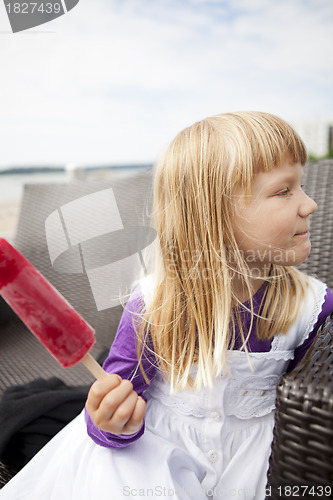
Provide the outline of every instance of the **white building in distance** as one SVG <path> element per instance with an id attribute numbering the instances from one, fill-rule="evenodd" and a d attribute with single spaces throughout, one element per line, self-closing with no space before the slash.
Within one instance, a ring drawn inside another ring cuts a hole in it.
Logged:
<path id="1" fill-rule="evenodd" d="M 291 123 L 294 129 L 296 130 L 303 140 L 307 148 L 309 154 L 318 157 L 325 156 L 333 146 L 333 120 L 299 120 Z"/>

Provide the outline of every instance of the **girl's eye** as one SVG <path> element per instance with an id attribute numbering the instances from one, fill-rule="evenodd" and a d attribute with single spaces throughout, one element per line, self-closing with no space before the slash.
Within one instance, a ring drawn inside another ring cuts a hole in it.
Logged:
<path id="1" fill-rule="evenodd" d="M 285 189 L 277 193 L 276 192 L 276 196 L 285 196 L 289 194 L 290 193 L 291 193 L 290 189 L 288 188 Z"/>

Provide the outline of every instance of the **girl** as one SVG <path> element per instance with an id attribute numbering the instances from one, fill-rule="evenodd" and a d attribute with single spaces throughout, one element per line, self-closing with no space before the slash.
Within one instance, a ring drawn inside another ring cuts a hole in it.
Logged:
<path id="1" fill-rule="evenodd" d="M 260 112 L 241 112 L 218 115 L 201 121 L 181 132 L 172 142 L 154 171 L 154 219 L 158 237 L 153 273 L 141 281 L 127 304 L 105 366 L 106 376 L 93 384 L 87 399 L 85 417 L 89 438 L 86 434 L 83 414 L 66 427 L 1 491 L 0 497 L 6 499 L 119 499 L 125 497 L 156 497 L 190 499 L 264 499 L 267 472 L 274 421 L 275 388 L 283 374 L 294 367 L 310 346 L 320 325 L 333 309 L 333 295 L 324 284 L 303 274 L 294 267 L 306 259 L 310 251 L 309 219 L 317 204 L 304 193 L 301 183 L 302 169 L 307 159 L 304 145 L 292 128 L 278 117 Z"/>

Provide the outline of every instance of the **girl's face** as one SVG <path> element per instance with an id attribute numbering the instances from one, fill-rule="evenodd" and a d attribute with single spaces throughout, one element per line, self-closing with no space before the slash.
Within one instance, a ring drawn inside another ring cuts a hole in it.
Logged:
<path id="1" fill-rule="evenodd" d="M 268 172 L 261 172 L 255 175 L 253 185 L 253 194 L 246 196 L 243 190 L 237 190 L 234 207 L 235 235 L 236 241 L 245 259 L 252 271 L 260 276 L 260 272 L 267 268 L 267 264 L 290 265 L 298 265 L 308 257 L 311 247 L 309 237 L 309 229 L 310 225 L 309 216 L 318 209 L 316 203 L 304 193 L 301 184 L 302 168 L 301 164 L 291 164 L 287 162 L 281 166 L 275 168 Z"/>

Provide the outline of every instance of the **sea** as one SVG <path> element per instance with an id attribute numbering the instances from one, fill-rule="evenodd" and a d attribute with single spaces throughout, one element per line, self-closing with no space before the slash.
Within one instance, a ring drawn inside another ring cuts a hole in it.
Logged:
<path id="1" fill-rule="evenodd" d="M 83 167 L 75 168 L 71 166 L 61 167 L 20 167 L 0 168 L 0 204 L 13 203 L 19 202 L 22 198 L 24 185 L 32 183 L 60 183 L 69 182 L 74 179 L 90 179 L 97 178 L 124 177 L 139 169 L 148 169 L 153 167 L 149 164 L 138 164 L 136 165 L 116 165 L 97 167 Z"/>

